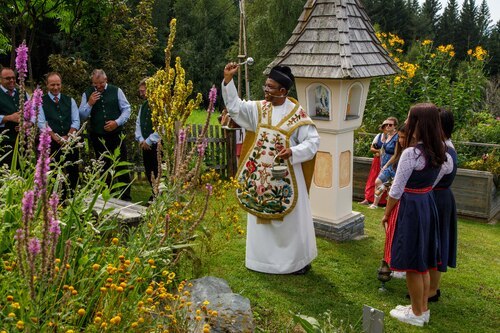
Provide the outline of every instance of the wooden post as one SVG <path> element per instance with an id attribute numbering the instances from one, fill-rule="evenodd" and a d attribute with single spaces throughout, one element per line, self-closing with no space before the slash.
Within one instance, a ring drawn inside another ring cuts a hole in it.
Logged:
<path id="1" fill-rule="evenodd" d="M 227 176 L 229 177 L 233 177 L 236 175 L 237 167 L 236 144 L 236 131 L 234 130 L 230 130 L 224 129 L 226 141 L 227 171 Z"/>

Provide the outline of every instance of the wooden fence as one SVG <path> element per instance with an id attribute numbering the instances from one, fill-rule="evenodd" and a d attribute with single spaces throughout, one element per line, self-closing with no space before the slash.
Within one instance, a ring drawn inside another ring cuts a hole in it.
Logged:
<path id="1" fill-rule="evenodd" d="M 224 129 L 219 125 L 209 125 L 207 136 L 207 146 L 205 150 L 204 162 L 206 166 L 217 171 L 222 177 L 227 178 L 235 175 L 237 166 L 236 145 L 236 131 Z M 195 143 L 203 128 L 203 125 L 193 124 L 191 126 L 188 142 Z"/>

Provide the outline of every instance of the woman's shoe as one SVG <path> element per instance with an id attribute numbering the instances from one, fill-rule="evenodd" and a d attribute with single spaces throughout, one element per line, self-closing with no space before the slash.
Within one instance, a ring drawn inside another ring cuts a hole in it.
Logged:
<path id="1" fill-rule="evenodd" d="M 371 203 L 369 201 L 365 199 L 366 200 L 364 200 L 360 202 L 357 202 L 361 205 L 368 205 Z"/>
<path id="2" fill-rule="evenodd" d="M 379 207 L 376 205 L 372 204 L 367 207 L 370 209 L 376 209 Z"/>

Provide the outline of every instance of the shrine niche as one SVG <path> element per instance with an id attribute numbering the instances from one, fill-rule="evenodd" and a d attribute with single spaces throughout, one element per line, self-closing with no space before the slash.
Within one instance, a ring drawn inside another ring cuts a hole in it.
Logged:
<path id="1" fill-rule="evenodd" d="M 313 119 L 327 120 L 331 120 L 331 94 L 329 88 L 322 84 L 313 84 L 308 88 L 307 99 L 307 104 L 310 116 Z"/>
<path id="2" fill-rule="evenodd" d="M 349 89 L 347 101 L 347 105 L 344 120 L 349 120 L 356 119 L 360 117 L 360 112 L 362 111 L 360 108 L 362 99 L 363 91 L 363 87 L 361 83 L 355 82 Z"/>

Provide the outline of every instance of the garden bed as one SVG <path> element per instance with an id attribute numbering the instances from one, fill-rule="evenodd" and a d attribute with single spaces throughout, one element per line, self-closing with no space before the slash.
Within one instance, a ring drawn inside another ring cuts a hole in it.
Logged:
<path id="1" fill-rule="evenodd" d="M 454 182 L 452 188 L 456 201 L 458 215 L 465 216 L 490 221 L 497 219 L 500 211 L 500 199 L 498 195 L 498 188 L 494 181 L 495 175 L 489 172 L 464 169 L 459 168 Z M 353 198 L 357 200 L 362 200 L 364 196 L 364 190 L 371 164 L 373 158 L 359 157 L 354 157 L 353 170 Z"/>

